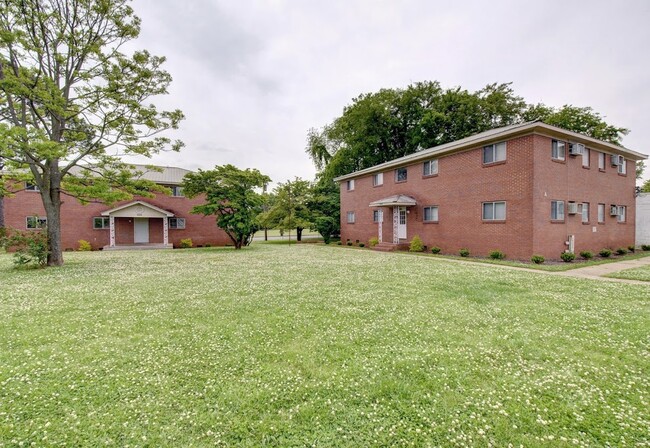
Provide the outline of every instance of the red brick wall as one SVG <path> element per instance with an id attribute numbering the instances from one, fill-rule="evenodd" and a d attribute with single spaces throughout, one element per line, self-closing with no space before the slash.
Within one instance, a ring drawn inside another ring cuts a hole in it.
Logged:
<path id="1" fill-rule="evenodd" d="M 634 225 L 635 208 L 634 189 L 636 180 L 635 175 L 635 162 L 627 160 L 627 175 L 619 175 L 616 168 L 611 166 L 609 155 L 607 155 L 604 173 L 598 169 L 598 151 L 590 150 L 589 168 L 583 167 L 582 156 L 566 156 L 564 162 L 552 161 L 551 156 L 551 138 L 537 135 L 535 141 L 534 204 L 534 236 L 533 251 L 547 257 L 558 258 L 559 254 L 568 248 L 565 244 L 569 235 L 575 235 L 575 254 L 587 250 L 597 252 L 606 247 L 614 249 L 634 244 Z M 566 210 L 568 201 L 585 202 L 589 203 L 589 224 L 583 224 L 581 214 L 569 215 Z M 551 222 L 551 200 L 565 200 L 565 217 L 563 222 Z M 609 208 L 611 204 L 627 206 L 626 223 L 618 223 L 616 217 L 610 217 Z M 606 209 L 604 225 L 597 223 L 598 203 L 604 203 Z"/>
<path id="2" fill-rule="evenodd" d="M 372 211 L 368 203 L 397 194 L 409 195 L 416 199 L 417 205 L 408 209 L 406 243 L 418 234 L 428 247 L 440 246 L 444 253 L 458 253 L 459 248 L 468 248 L 473 255 L 486 256 L 493 250 L 502 250 L 510 258 L 529 259 L 532 254 L 540 254 L 550 259 L 558 259 L 569 233 L 576 234 L 576 251 L 588 249 L 596 251 L 605 246 L 613 247 L 626 246 L 634 242 L 634 162 L 628 161 L 628 176 L 621 176 L 608 164 L 605 174 L 598 172 L 596 151 L 591 151 L 591 169 L 583 169 L 581 157 L 567 157 L 566 164 L 551 162 L 551 138 L 529 135 L 507 141 L 506 162 L 483 166 L 481 147 L 438 158 L 438 176 L 422 177 L 422 162 L 408 166 L 408 181 L 396 184 L 394 170 L 384 171 L 384 185 L 373 188 L 371 175 L 356 179 L 354 191 L 347 191 L 345 182 L 341 182 L 341 236 L 343 241 L 347 240 L 367 242 L 371 237 L 378 235 L 378 225 L 372 222 Z M 565 224 L 550 223 L 550 199 L 585 201 L 591 203 L 591 225 L 582 225 L 580 215 L 566 215 Z M 506 201 L 506 220 L 502 222 L 482 221 L 482 202 Z M 609 218 L 609 203 L 628 206 L 626 224 L 616 224 L 616 218 Z M 384 208 L 383 241 L 392 242 L 392 208 Z M 423 206 L 437 205 L 439 209 L 439 223 L 423 223 Z M 607 203 L 606 224 L 599 227 L 596 223 L 598 202 Z M 355 211 L 356 217 L 355 224 L 347 224 L 347 211 Z M 597 233 L 592 233 L 592 226 L 597 226 Z"/>
<path id="3" fill-rule="evenodd" d="M 210 244 L 214 246 L 232 244 L 226 233 L 216 226 L 215 217 L 190 214 L 190 210 L 195 205 L 202 203 L 202 197 L 192 199 L 159 195 L 153 198 L 136 198 L 109 206 L 101 204 L 82 205 L 72 198 L 63 198 L 61 222 L 62 236 L 62 245 L 64 249 L 76 249 L 80 239 L 89 241 L 95 250 L 109 244 L 109 229 L 93 230 L 93 217 L 99 217 L 103 212 L 138 199 L 170 212 L 186 220 L 186 229 L 169 229 L 169 242 L 178 247 L 181 239 L 191 238 L 194 246 Z M 7 227 L 25 230 L 27 216 L 45 216 L 39 192 L 21 191 L 10 198 L 5 198 L 5 223 Z M 133 244 L 133 224 L 130 218 L 116 218 L 116 244 Z M 162 219 L 150 219 L 150 243 L 162 243 Z"/>

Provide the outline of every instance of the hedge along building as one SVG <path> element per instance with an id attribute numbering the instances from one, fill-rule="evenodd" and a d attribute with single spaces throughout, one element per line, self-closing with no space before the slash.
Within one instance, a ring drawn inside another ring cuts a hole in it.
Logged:
<path id="1" fill-rule="evenodd" d="M 217 227 L 215 217 L 191 214 L 191 208 L 204 202 L 202 196 L 191 199 L 184 197 L 181 186 L 184 176 L 191 171 L 174 167 L 159 167 L 160 171 L 148 169 L 144 166 L 135 165 L 135 169 L 143 173 L 140 177 L 170 188 L 171 195 L 156 193 L 153 198 L 135 197 L 129 201 L 123 201 L 109 206 L 98 203 L 82 204 L 72 197 L 64 201 L 61 208 L 61 238 L 62 246 L 66 251 L 78 248 L 80 240 L 88 241 L 94 249 L 165 248 L 178 247 L 182 239 L 191 239 L 194 246 L 233 244 L 224 231 Z M 33 185 L 25 184 L 23 188 L 4 200 L 5 227 L 23 230 L 37 230 L 45 226 L 47 222 L 39 191 Z"/>
<path id="2" fill-rule="evenodd" d="M 536 121 L 494 129 L 336 178 L 341 190 L 341 240 L 364 241 L 378 236 L 380 249 L 389 250 L 405 245 L 417 234 L 429 248 L 437 245 L 446 253 L 458 253 L 459 249 L 466 248 L 474 255 L 486 255 L 495 250 L 501 250 L 511 258 L 528 259 L 535 253 L 554 260 L 564 251 L 598 250 L 605 247 L 616 248 L 635 244 L 635 162 L 647 158 L 645 154 Z"/>

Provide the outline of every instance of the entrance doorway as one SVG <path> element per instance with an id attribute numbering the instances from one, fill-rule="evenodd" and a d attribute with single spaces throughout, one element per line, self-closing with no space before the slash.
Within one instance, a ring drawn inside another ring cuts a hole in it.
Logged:
<path id="1" fill-rule="evenodd" d="M 149 244 L 149 218 L 134 218 L 134 244 Z"/>
<path id="2" fill-rule="evenodd" d="M 407 212 L 406 207 L 399 207 L 398 230 L 398 239 L 407 239 Z"/>

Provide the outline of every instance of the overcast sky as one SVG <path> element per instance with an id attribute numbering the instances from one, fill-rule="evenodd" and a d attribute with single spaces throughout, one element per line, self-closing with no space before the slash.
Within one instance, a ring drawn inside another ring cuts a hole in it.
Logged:
<path id="1" fill-rule="evenodd" d="M 612 124 L 629 128 L 631 132 L 623 141 L 624 147 L 650 154 L 650 0 L 602 1 L 455 0 L 451 1 L 417 0 L 259 0 L 135 0 L 132 5 L 143 23 L 137 46 L 167 57 L 166 68 L 174 78 L 169 95 L 158 103 L 165 108 L 181 108 L 187 117 L 174 137 L 181 138 L 187 146 L 180 152 L 157 155 L 149 163 L 195 169 L 230 163 L 242 168 L 258 168 L 278 183 L 297 176 L 312 180 L 316 172 L 305 151 L 307 130 L 331 123 L 356 96 L 386 88 L 400 88 L 417 81 L 437 80 L 446 88 L 460 86 L 473 92 L 490 83 L 512 82 L 515 92 L 528 102 L 559 106 L 566 104 L 592 107 Z"/>

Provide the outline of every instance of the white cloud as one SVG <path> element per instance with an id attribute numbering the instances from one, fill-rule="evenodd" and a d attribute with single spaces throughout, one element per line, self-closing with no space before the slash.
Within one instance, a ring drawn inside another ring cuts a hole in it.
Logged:
<path id="1" fill-rule="evenodd" d="M 649 59 L 645 56 L 650 45 L 650 2 L 639 0 L 616 4 L 603 0 L 524 2 L 511 0 L 435 2 L 415 0 L 398 2 L 361 0 L 355 1 L 209 1 L 136 0 L 132 6 L 143 21 L 143 31 L 137 45 L 168 57 L 167 69 L 175 79 L 169 95 L 159 103 L 167 108 L 179 107 L 188 115 L 178 134 L 188 145 L 181 153 L 156 156 L 153 163 L 207 168 L 229 162 L 241 167 L 256 167 L 278 182 L 297 176 L 312 178 L 316 172 L 304 152 L 307 129 L 330 123 L 355 96 L 385 87 L 403 87 L 415 81 L 438 80 L 446 87 L 460 86 L 474 91 L 491 82 L 513 82 L 513 89 L 528 101 L 557 106 L 568 104 L 592 107 L 613 123 L 633 130 L 623 144 L 640 152 L 650 152 L 645 143 L 645 128 L 650 120 Z"/>

